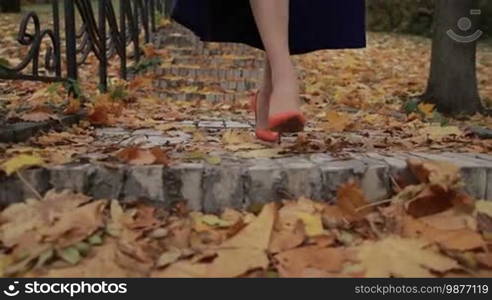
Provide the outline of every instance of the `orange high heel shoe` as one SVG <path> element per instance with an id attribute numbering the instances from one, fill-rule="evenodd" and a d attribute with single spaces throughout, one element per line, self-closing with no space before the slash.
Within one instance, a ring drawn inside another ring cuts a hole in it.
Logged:
<path id="1" fill-rule="evenodd" d="M 266 129 L 255 129 L 255 133 L 257 138 L 264 141 L 269 142 L 277 142 L 279 139 L 279 133 Z M 255 116 L 255 123 L 259 122 L 258 121 L 257 106 L 257 100 L 259 93 L 260 92 L 256 92 L 252 97 L 250 101 L 250 108 L 253 112 Z"/>
<path id="2" fill-rule="evenodd" d="M 283 132 L 288 133 L 300 132 L 304 130 L 304 127 L 306 123 L 306 119 L 301 112 L 287 112 L 283 113 L 279 113 L 269 117 L 269 129 L 276 132 L 283 133 Z"/>

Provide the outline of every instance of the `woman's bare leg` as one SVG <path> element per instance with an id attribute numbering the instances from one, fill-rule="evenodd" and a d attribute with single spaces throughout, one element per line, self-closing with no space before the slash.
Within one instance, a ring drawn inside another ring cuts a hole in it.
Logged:
<path id="1" fill-rule="evenodd" d="M 250 0 L 252 11 L 265 48 L 267 57 L 271 68 L 271 78 L 272 90 L 270 100 L 269 115 L 285 112 L 299 111 L 299 86 L 296 72 L 290 56 L 289 45 L 289 8 L 290 0 Z M 262 107 L 267 108 L 266 103 L 261 103 Z"/>

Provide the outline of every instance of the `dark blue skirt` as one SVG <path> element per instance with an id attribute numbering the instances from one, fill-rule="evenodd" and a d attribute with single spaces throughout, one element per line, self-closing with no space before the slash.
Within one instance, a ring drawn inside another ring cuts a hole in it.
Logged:
<path id="1" fill-rule="evenodd" d="M 362 48 L 366 45 L 365 28 L 365 0 L 290 0 L 290 49 L 292 54 L 301 54 L 323 49 Z M 264 49 L 260 36 L 251 11 L 249 0 L 176 0 L 175 6 L 173 10 L 173 18 L 178 22 L 191 30 L 204 41 L 215 42 L 226 42 L 243 43 L 260 49 Z"/>

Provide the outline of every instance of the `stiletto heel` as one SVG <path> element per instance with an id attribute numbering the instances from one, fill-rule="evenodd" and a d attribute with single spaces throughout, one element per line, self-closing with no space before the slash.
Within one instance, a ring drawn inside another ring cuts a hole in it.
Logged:
<path id="1" fill-rule="evenodd" d="M 258 139 L 268 142 L 275 142 L 280 139 L 278 138 L 280 137 L 279 133 L 266 129 L 255 129 L 255 134 Z M 255 116 L 255 121 L 257 124 L 258 120 L 257 105 L 257 100 L 259 93 L 260 92 L 256 92 L 252 97 L 250 100 L 250 108 L 253 112 Z"/>

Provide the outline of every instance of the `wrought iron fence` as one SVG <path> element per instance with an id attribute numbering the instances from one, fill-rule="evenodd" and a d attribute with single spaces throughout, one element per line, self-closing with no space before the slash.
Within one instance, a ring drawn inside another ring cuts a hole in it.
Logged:
<path id="1" fill-rule="evenodd" d="M 93 53 L 99 64 L 99 82 L 102 90 L 107 90 L 108 81 L 108 61 L 117 54 L 119 58 L 120 68 L 120 76 L 127 80 L 128 72 L 127 64 L 130 59 L 139 62 L 141 58 L 141 40 L 142 36 L 146 43 L 151 42 L 153 34 L 157 31 L 157 14 L 167 15 L 174 0 L 51 0 L 52 14 L 52 28 L 44 28 L 37 13 L 29 12 L 23 18 L 20 25 L 17 41 L 23 46 L 29 47 L 27 54 L 17 66 L 11 67 L 0 66 L 0 79 L 42 81 L 46 82 L 69 81 L 76 81 L 78 77 L 79 66 L 86 62 L 87 58 Z M 64 39 L 62 35 L 62 26 L 64 30 Z M 133 49 L 129 54 L 128 48 Z"/>

